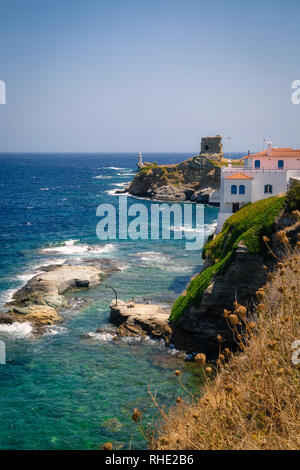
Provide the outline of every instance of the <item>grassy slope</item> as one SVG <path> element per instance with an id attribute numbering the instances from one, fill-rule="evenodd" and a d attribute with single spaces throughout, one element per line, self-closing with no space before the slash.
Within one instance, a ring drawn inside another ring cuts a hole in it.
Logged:
<path id="1" fill-rule="evenodd" d="M 204 254 L 209 257 L 215 263 L 192 279 L 186 291 L 178 298 L 174 304 L 171 312 L 170 319 L 177 321 L 181 316 L 186 308 L 191 305 L 199 305 L 204 291 L 210 284 L 214 275 L 224 270 L 230 261 L 236 249 L 239 242 L 242 241 L 247 247 L 249 252 L 263 254 L 265 249 L 262 239 L 263 235 L 270 236 L 272 233 L 275 219 L 284 205 L 285 197 L 274 196 L 248 205 L 244 207 L 234 214 L 226 221 L 220 234 L 211 241 L 207 243 L 204 249 Z"/>

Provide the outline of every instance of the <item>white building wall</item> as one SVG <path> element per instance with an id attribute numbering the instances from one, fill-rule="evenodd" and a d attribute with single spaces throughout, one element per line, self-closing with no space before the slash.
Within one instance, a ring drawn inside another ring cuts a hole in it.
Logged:
<path id="1" fill-rule="evenodd" d="M 229 207 L 231 213 L 232 203 L 240 203 L 241 206 L 252 201 L 253 195 L 252 197 L 253 187 L 252 189 L 253 184 L 253 180 L 243 180 L 245 179 L 237 180 L 238 179 L 232 180 L 228 180 L 224 179 L 224 198 L 225 206 Z M 237 189 L 237 194 L 231 194 L 231 189 L 232 185 L 236 185 Z M 240 194 L 239 189 L 240 185 L 245 185 L 245 194 Z"/>
<path id="2" fill-rule="evenodd" d="M 251 169 L 247 166 L 243 167 L 229 167 L 222 167 L 221 175 L 220 204 L 220 212 L 218 218 L 216 233 L 219 233 L 225 221 L 232 213 L 232 203 L 238 202 L 241 206 L 249 202 L 253 202 L 279 194 L 287 191 L 290 180 L 292 178 L 300 179 L 300 169 L 283 170 L 273 169 Z M 235 179 L 227 180 L 224 178 L 239 172 L 254 178 L 250 180 L 239 180 Z M 264 193 L 265 185 L 269 184 L 272 185 L 272 193 Z M 245 184 L 245 195 L 239 194 L 239 184 Z M 231 193 L 231 185 L 233 184 L 237 185 L 237 194 L 233 195 Z"/>
<path id="3" fill-rule="evenodd" d="M 295 176 L 300 175 L 300 170 L 289 171 L 283 170 L 261 170 L 250 169 L 242 167 L 243 168 L 225 168 L 222 172 L 223 187 L 229 183 L 232 184 L 240 185 L 242 181 L 246 188 L 246 192 L 244 201 L 253 202 L 284 192 L 286 192 L 289 178 Z M 230 187 L 222 192 L 222 201 L 220 207 L 221 212 L 223 212 L 222 208 L 227 201 L 234 202 L 239 202 L 237 198 L 235 201 L 230 193 Z M 238 172 L 242 172 L 244 174 L 253 178 L 253 180 L 227 180 L 224 178 Z M 268 193 L 264 194 L 264 188 L 266 184 L 271 184 L 273 188 L 272 194 Z M 247 182 L 251 182 L 252 188 L 251 194 L 247 191 Z M 250 195 L 250 199 L 247 197 Z M 222 187 L 222 180 L 221 185 Z"/>
<path id="4" fill-rule="evenodd" d="M 265 170 L 266 171 L 261 170 L 261 171 L 257 170 L 254 181 L 253 192 L 253 198 L 252 202 L 255 202 L 261 199 L 267 198 L 274 195 L 287 191 L 287 172 L 284 170 L 271 171 Z M 272 185 L 272 193 L 265 193 L 264 190 L 265 185 L 269 185 L 268 184 Z"/>

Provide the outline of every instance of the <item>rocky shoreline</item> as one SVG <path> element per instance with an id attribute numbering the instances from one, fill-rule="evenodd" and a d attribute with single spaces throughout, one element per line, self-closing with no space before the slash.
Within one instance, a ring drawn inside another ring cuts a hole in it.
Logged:
<path id="1" fill-rule="evenodd" d="M 11 301 L 6 303 L 1 309 L 0 316 L 0 323 L 5 323 L 22 322 L 27 321 L 32 323 L 36 331 L 47 325 L 52 325 L 63 320 L 60 314 L 61 310 L 66 307 L 70 308 L 82 306 L 82 302 L 77 298 L 72 302 L 64 297 L 66 293 L 74 290 L 91 288 L 97 286 L 110 274 L 118 270 L 115 264 L 109 260 L 103 259 L 95 259 L 91 260 L 87 260 L 82 264 L 68 264 L 43 266 L 39 268 L 43 272 L 35 276 L 28 281 L 26 285 L 15 292 Z"/>

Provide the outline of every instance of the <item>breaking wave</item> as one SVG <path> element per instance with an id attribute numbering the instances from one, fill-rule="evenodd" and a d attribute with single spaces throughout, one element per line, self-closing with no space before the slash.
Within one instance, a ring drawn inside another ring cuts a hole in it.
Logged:
<path id="1" fill-rule="evenodd" d="M 90 255 L 96 255 L 110 252 L 115 249 L 114 245 L 110 244 L 101 245 L 90 245 L 82 243 L 76 243 L 80 240 L 71 240 L 66 241 L 62 244 L 50 246 L 42 249 L 41 251 L 45 253 L 59 253 L 67 255 L 76 255 L 80 254 L 89 256 Z"/>
<path id="2" fill-rule="evenodd" d="M 0 333 L 2 333 L 10 335 L 16 338 L 25 338 L 31 336 L 32 331 L 32 327 L 30 323 L 29 322 L 25 322 L 21 323 L 19 322 L 15 322 L 11 324 L 0 324 Z"/>

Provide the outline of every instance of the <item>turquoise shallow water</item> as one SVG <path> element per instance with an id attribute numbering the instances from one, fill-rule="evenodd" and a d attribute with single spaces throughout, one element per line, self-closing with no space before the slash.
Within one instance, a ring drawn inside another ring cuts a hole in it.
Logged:
<path id="1" fill-rule="evenodd" d="M 147 393 L 149 385 L 162 405 L 173 403 L 178 395 L 183 393 L 174 374 L 175 368 L 183 368 L 183 381 L 193 390 L 201 390 L 201 372 L 196 365 L 178 358 L 175 350 L 167 348 L 159 341 L 114 340 L 111 334 L 94 334 L 97 327 L 108 328 L 109 304 L 112 298 L 111 291 L 100 286 L 88 291 L 77 292 L 69 295 L 85 297 L 90 303 L 79 311 L 68 310 L 63 313 L 64 323 L 50 328 L 45 336 L 38 338 L 31 337 L 29 325 L 6 328 L 0 325 L 0 339 L 6 342 L 7 365 L 0 365 L 0 391 L 2 403 L 0 411 L 0 449 L 96 449 L 107 441 L 112 441 L 115 447 L 126 448 L 145 448 L 146 444 L 130 417 L 134 407 L 142 410 L 145 425 L 158 416 Z M 1 271 L 0 294 L 3 303 L 12 293 L 38 271 L 38 266 L 67 260 L 104 257 L 116 260 L 121 270 L 110 277 L 108 283 L 116 287 L 120 298 L 126 300 L 134 296 L 141 296 L 169 307 L 202 264 L 201 252 L 184 250 L 184 242 L 179 240 L 151 241 L 110 241 L 106 243 L 97 240 L 95 232 L 97 222 L 96 209 L 100 202 L 118 203 L 112 191 L 132 178 L 136 155 L 100 155 L 0 155 L 1 169 L 0 191 L 1 201 L 0 221 L 2 225 L 0 253 Z M 218 208 L 205 207 L 205 236 L 210 233 L 216 220 Z M 186 155 L 163 154 L 146 157 L 161 162 L 174 162 L 182 160 Z M 107 420 L 117 418 L 112 427 Z M 128 198 L 129 202 L 137 199 Z"/>

